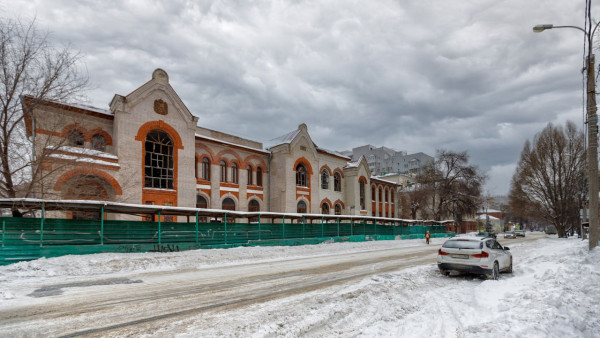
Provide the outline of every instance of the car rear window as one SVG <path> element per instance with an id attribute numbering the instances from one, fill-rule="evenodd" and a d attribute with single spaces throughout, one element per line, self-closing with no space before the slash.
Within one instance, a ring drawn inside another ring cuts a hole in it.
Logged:
<path id="1" fill-rule="evenodd" d="M 479 249 L 483 248 L 483 243 L 479 241 L 465 240 L 447 240 L 443 245 L 444 248 L 448 248 L 469 249 Z"/>

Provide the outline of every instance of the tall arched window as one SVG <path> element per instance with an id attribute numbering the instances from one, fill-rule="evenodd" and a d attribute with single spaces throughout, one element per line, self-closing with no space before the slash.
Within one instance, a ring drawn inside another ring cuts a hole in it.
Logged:
<path id="1" fill-rule="evenodd" d="M 147 134 L 145 144 L 145 187 L 164 189 L 173 189 L 174 166 L 173 153 L 173 142 L 167 133 L 159 130 L 152 130 Z"/>
<path id="2" fill-rule="evenodd" d="M 379 195 L 379 201 L 380 203 L 383 202 L 382 196 L 383 192 L 382 188 L 381 187 L 378 189 Z"/>
<path id="3" fill-rule="evenodd" d="M 323 203 L 321 208 L 322 214 L 327 214 L 331 213 L 329 211 L 329 205 L 327 203 Z"/>
<path id="4" fill-rule="evenodd" d="M 299 186 L 303 187 L 307 187 L 307 172 L 306 168 L 303 164 L 299 164 L 296 168 L 296 185 Z"/>
<path id="5" fill-rule="evenodd" d="M 256 172 L 256 182 L 258 186 L 262 186 L 262 171 L 261 167 L 257 167 Z"/>
<path id="6" fill-rule="evenodd" d="M 238 184 L 238 168 L 237 163 L 233 162 L 231 165 L 231 169 L 232 173 L 231 177 L 232 179 L 232 183 L 237 184 Z"/>
<path id="7" fill-rule="evenodd" d="M 361 210 L 365 210 L 365 182 L 362 180 L 360 180 L 359 183 L 359 192 L 360 206 Z"/>
<path id="8" fill-rule="evenodd" d="M 235 202 L 233 199 L 229 198 L 225 198 L 222 203 L 222 209 L 225 210 L 229 210 L 234 211 L 235 209 Z"/>
<path id="9" fill-rule="evenodd" d="M 307 208 L 306 203 L 302 200 L 297 203 L 297 213 L 305 213 L 307 212 Z"/>
<path id="10" fill-rule="evenodd" d="M 321 174 L 321 188 L 324 189 L 329 189 L 329 174 L 327 170 L 325 169 L 324 168 Z"/>
<path id="11" fill-rule="evenodd" d="M 106 140 L 104 136 L 99 134 L 96 134 L 92 136 L 92 149 L 100 151 L 105 151 L 106 144 Z"/>
<path id="12" fill-rule="evenodd" d="M 223 159 L 221 162 L 220 160 L 220 182 L 227 182 L 227 170 L 226 163 Z"/>
<path id="13" fill-rule="evenodd" d="M 341 215 L 342 213 L 342 209 L 340 204 L 336 204 L 334 208 L 335 214 L 336 215 Z"/>
<path id="14" fill-rule="evenodd" d="M 253 199 L 252 201 L 251 199 L 248 205 L 248 211 L 251 212 L 255 212 L 260 211 L 260 206 L 258 201 Z"/>
<path id="15" fill-rule="evenodd" d="M 372 185 L 371 187 L 372 197 L 371 195 L 372 202 L 375 202 L 376 200 L 376 187 Z"/>
<path id="16" fill-rule="evenodd" d="M 209 181 L 210 179 L 210 160 L 206 157 L 204 157 L 202 161 L 202 172 L 201 176 L 203 180 Z"/>
<path id="17" fill-rule="evenodd" d="M 247 185 L 251 185 L 253 184 L 252 173 L 252 167 L 253 166 L 249 165 L 247 167 Z"/>
<path id="18" fill-rule="evenodd" d="M 202 196 L 198 195 L 197 196 L 196 207 L 199 208 L 207 208 L 208 206 L 207 200 Z"/>
<path id="19" fill-rule="evenodd" d="M 384 199 L 387 204 L 388 201 L 388 195 L 389 191 L 386 187 L 384 194 Z"/>
<path id="20" fill-rule="evenodd" d="M 341 192 L 341 176 L 339 173 L 335 173 L 334 176 L 334 191 Z"/>

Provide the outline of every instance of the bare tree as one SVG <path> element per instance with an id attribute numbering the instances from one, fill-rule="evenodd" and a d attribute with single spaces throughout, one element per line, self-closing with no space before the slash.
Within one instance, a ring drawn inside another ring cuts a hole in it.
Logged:
<path id="1" fill-rule="evenodd" d="M 512 179 L 510 195 L 510 204 L 516 216 L 529 217 L 552 224 L 556 227 L 559 237 L 564 237 L 579 226 L 579 210 L 585 190 L 585 175 L 584 168 L 585 152 L 583 132 L 579 131 L 573 122 L 567 122 L 565 127 L 557 126 L 550 124 L 534 137 L 533 142 L 526 141 L 518 164 Z"/>
<path id="2" fill-rule="evenodd" d="M 36 172 L 41 166 L 37 165 L 47 153 L 34 155 L 32 142 L 27 137 L 25 120 L 32 117 L 28 114 L 35 106 L 37 102 L 48 100 L 67 102 L 78 97 L 88 85 L 88 75 L 81 72 L 78 67 L 81 56 L 67 47 L 57 48 L 51 44 L 48 34 L 37 30 L 35 24 L 35 20 L 27 22 L 0 18 L 0 178 L 0 197 L 26 196 L 31 190 Z M 22 100 L 26 95 L 29 99 L 29 105 L 24 105 Z"/>
<path id="3" fill-rule="evenodd" d="M 480 172 L 476 166 L 469 163 L 469 156 L 467 152 L 456 152 L 438 149 L 435 164 L 429 167 L 418 179 L 424 189 L 427 189 L 429 196 L 428 202 L 426 206 L 434 216 L 435 220 L 440 220 L 444 217 L 451 217 L 458 221 L 462 220 L 463 215 L 475 213 L 478 208 L 483 184 L 485 182 L 486 176 Z"/>

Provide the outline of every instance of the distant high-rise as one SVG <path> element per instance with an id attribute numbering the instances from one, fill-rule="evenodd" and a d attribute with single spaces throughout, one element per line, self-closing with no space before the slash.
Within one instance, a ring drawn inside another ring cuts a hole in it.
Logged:
<path id="1" fill-rule="evenodd" d="M 433 163 L 434 158 L 422 152 L 409 154 L 405 151 L 397 151 L 393 149 L 385 147 L 376 147 L 370 144 L 353 148 L 351 154 L 352 159 L 356 160 L 362 156 L 366 158 L 370 170 L 373 175 L 383 175 L 389 173 L 394 173 L 420 175 L 427 166 Z"/>

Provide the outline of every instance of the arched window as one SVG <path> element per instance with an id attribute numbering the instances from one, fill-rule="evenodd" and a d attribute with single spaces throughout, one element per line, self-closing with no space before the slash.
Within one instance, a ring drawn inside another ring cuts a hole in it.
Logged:
<path id="1" fill-rule="evenodd" d="M 208 206 L 207 200 L 202 196 L 198 195 L 197 194 L 196 208 L 207 208 Z"/>
<path id="2" fill-rule="evenodd" d="M 99 134 L 96 134 L 92 136 L 92 149 L 100 151 L 105 151 L 106 144 L 106 140 L 104 136 Z"/>
<path id="3" fill-rule="evenodd" d="M 238 184 L 238 168 L 237 163 L 233 162 L 231 166 L 232 176 L 231 174 L 232 182 L 232 183 L 237 184 Z"/>
<path id="4" fill-rule="evenodd" d="M 383 202 L 382 196 L 383 192 L 382 188 L 380 188 L 378 189 L 379 195 L 379 201 L 380 203 Z"/>
<path id="5" fill-rule="evenodd" d="M 375 186 L 371 186 L 372 198 L 371 196 L 372 202 L 374 202 L 376 201 L 376 188 Z"/>
<path id="6" fill-rule="evenodd" d="M 307 187 L 307 172 L 306 168 L 303 164 L 299 164 L 296 168 L 296 185 L 299 186 L 303 187 Z"/>
<path id="7" fill-rule="evenodd" d="M 152 130 L 147 134 L 145 144 L 145 187 L 164 189 L 173 189 L 174 166 L 173 153 L 173 142 L 167 133 L 159 130 Z"/>
<path id="8" fill-rule="evenodd" d="M 336 215 L 341 215 L 342 213 L 342 209 L 340 204 L 336 204 L 334 208 L 335 214 Z"/>
<path id="9" fill-rule="evenodd" d="M 334 191 L 341 192 L 341 176 L 339 173 L 335 173 L 334 176 Z"/>
<path id="10" fill-rule="evenodd" d="M 261 167 L 257 167 L 256 174 L 256 182 L 258 186 L 262 186 L 262 171 Z"/>
<path id="11" fill-rule="evenodd" d="M 324 189 L 329 189 L 329 174 L 327 170 L 325 169 L 323 169 L 321 176 L 321 188 Z"/>
<path id="12" fill-rule="evenodd" d="M 74 129 L 69 131 L 68 136 L 68 140 L 70 145 L 80 147 L 84 145 L 84 137 L 83 133 L 77 130 Z"/>
<path id="13" fill-rule="evenodd" d="M 222 203 L 222 209 L 225 210 L 229 210 L 234 211 L 235 209 L 235 202 L 233 199 L 229 198 L 225 198 Z"/>
<path id="14" fill-rule="evenodd" d="M 388 201 L 388 194 L 389 192 L 387 188 L 386 189 L 384 195 L 384 199 L 387 204 Z"/>
<path id="15" fill-rule="evenodd" d="M 297 213 L 305 213 L 307 212 L 307 208 L 306 203 L 302 200 L 297 203 Z"/>
<path id="16" fill-rule="evenodd" d="M 253 184 L 252 173 L 252 167 L 253 166 L 249 165 L 247 167 L 247 185 L 251 185 Z"/>
<path id="17" fill-rule="evenodd" d="M 227 170 L 226 163 L 223 159 L 221 162 L 220 160 L 220 182 L 227 182 Z"/>
<path id="18" fill-rule="evenodd" d="M 327 214 L 331 213 L 329 211 L 329 205 L 327 203 L 323 203 L 321 208 L 322 214 Z"/>
<path id="19" fill-rule="evenodd" d="M 202 161 L 202 171 L 201 176 L 203 180 L 209 181 L 210 179 L 210 160 L 206 157 L 204 157 Z"/>
<path id="20" fill-rule="evenodd" d="M 394 203 L 394 197 L 395 193 L 392 189 L 390 192 L 391 193 L 390 196 L 390 202 L 393 203 Z"/>
<path id="21" fill-rule="evenodd" d="M 251 199 L 248 205 L 248 211 L 251 212 L 255 212 L 260 211 L 260 206 L 258 201 L 253 199 L 252 201 Z"/>
<path id="22" fill-rule="evenodd" d="M 365 182 L 362 180 L 360 180 L 359 183 L 359 192 L 360 206 L 361 210 L 365 210 Z"/>

